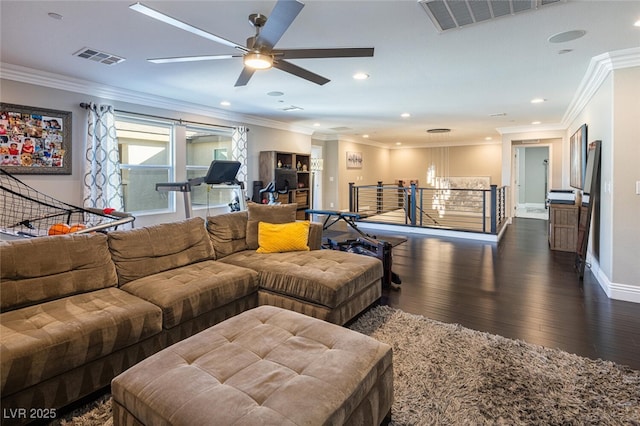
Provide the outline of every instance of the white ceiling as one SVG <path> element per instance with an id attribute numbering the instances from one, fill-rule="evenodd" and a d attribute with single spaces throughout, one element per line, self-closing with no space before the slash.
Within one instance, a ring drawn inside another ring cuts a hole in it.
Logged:
<path id="1" fill-rule="evenodd" d="M 567 1 L 441 33 L 415 0 L 365 0 L 343 1 L 310 0 L 276 46 L 280 48 L 375 47 L 374 58 L 302 59 L 290 61 L 332 80 L 322 87 L 276 69 L 256 72 L 246 87 L 233 87 L 242 67 L 241 59 L 165 64 L 149 64 L 145 58 L 236 53 L 233 49 L 164 24 L 129 9 L 134 0 L 26 1 L 1 1 L 0 61 L 4 64 L 25 67 L 130 90 L 282 122 L 318 134 L 337 134 L 357 141 L 366 133 L 369 139 L 392 147 L 450 143 L 485 143 L 488 136 L 499 142 L 498 128 L 530 126 L 533 121 L 541 121 L 540 128 L 559 126 L 593 57 L 611 51 L 640 47 L 640 28 L 632 26 L 640 17 L 640 1 Z M 257 12 L 268 15 L 276 1 L 235 1 L 146 1 L 142 3 L 188 23 L 242 45 L 254 32 L 246 17 Z M 110 67 L 71 55 L 85 46 L 127 58 L 121 63 Z M 585 37 L 558 45 L 546 41 L 551 35 L 570 30 L 586 30 Z M 436 136 L 425 133 L 428 128 L 452 128 L 451 134 Z M 356 82 L 351 76 L 360 70 L 370 75 L 370 79 Z M 540 105 L 529 102 L 537 96 L 548 100 Z M 274 90 L 285 93 L 280 98 L 266 94 Z M 50 18 L 49 11 L 63 16 L 62 21 Z M 283 108 L 293 105 L 303 110 L 285 112 Z M 227 107 L 219 106 L 222 100 L 232 103 Z M 561 49 L 572 49 L 570 53 L 558 54 Z M 412 117 L 400 118 L 405 111 Z M 498 112 L 506 116 L 491 117 Z"/>

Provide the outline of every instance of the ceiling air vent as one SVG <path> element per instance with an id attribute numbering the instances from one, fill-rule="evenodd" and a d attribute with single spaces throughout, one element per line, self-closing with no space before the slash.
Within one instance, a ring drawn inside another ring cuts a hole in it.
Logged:
<path id="1" fill-rule="evenodd" d="M 99 51 L 95 49 L 87 48 L 86 47 L 74 53 L 73 55 L 76 56 L 98 62 L 108 65 L 112 65 L 117 64 L 124 61 L 125 58 L 114 55 L 104 52 Z"/>
<path id="2" fill-rule="evenodd" d="M 555 3 L 567 1 L 565 0 L 419 0 L 418 2 L 423 8 L 431 19 L 438 30 L 441 32 L 497 18 L 531 10 L 535 10 L 542 6 Z"/>

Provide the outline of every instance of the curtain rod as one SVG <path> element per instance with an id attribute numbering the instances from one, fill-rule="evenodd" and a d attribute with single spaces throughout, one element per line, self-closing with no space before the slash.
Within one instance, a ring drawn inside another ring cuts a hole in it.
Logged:
<path id="1" fill-rule="evenodd" d="M 149 114 L 114 109 L 114 112 L 116 112 L 146 117 L 167 120 L 173 121 L 182 124 L 195 124 L 200 125 L 217 127 L 229 129 L 234 129 L 234 126 L 229 126 L 213 124 L 201 122 L 179 119 L 172 118 Z M 80 105 L 81 108 L 87 109 L 90 107 L 90 103 L 81 102 Z"/>

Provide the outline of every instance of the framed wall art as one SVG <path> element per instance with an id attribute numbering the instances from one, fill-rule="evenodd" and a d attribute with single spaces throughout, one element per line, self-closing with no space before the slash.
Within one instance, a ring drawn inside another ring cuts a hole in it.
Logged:
<path id="1" fill-rule="evenodd" d="M 583 189 L 583 182 L 586 168 L 587 150 L 587 125 L 583 124 L 570 138 L 570 186 L 577 189 Z"/>
<path id="2" fill-rule="evenodd" d="M 71 154 L 72 150 L 72 113 L 68 111 L 61 111 L 42 108 L 0 103 L 0 167 L 12 174 L 72 174 Z"/>
<path id="3" fill-rule="evenodd" d="M 362 152 L 346 152 L 346 165 L 348 169 L 361 169 L 363 164 Z"/>

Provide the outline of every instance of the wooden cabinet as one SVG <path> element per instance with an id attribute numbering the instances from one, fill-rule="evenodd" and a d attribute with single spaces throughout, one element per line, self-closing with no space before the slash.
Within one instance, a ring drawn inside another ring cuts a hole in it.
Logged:
<path id="1" fill-rule="evenodd" d="M 579 217 L 579 206 L 574 204 L 557 204 L 551 203 L 549 206 L 549 247 L 553 250 L 572 252 L 576 252 L 577 248 Z"/>
<path id="2" fill-rule="evenodd" d="M 305 210 L 310 208 L 311 196 L 310 184 L 311 178 L 309 169 L 310 165 L 310 155 L 297 153 L 273 151 L 261 151 L 259 157 L 259 178 L 263 182 L 263 186 L 267 186 L 271 182 L 281 183 L 278 189 L 282 189 L 282 182 L 293 180 L 287 177 L 295 176 L 295 181 L 288 188 L 287 194 L 280 194 L 278 200 L 282 203 L 298 203 L 297 219 L 306 219 Z"/>

